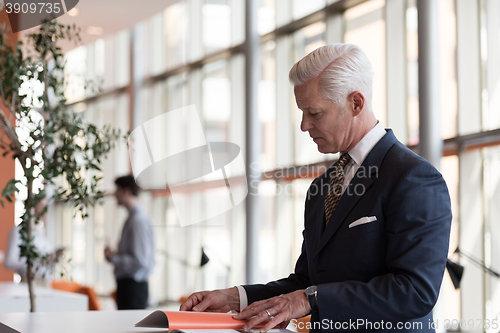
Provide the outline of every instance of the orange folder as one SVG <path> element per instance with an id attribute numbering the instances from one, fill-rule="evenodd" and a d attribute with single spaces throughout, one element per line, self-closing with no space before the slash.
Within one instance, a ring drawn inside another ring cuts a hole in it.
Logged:
<path id="1" fill-rule="evenodd" d="M 161 311 L 157 310 L 146 317 L 134 326 L 139 327 L 168 328 L 169 330 L 182 329 L 242 329 L 247 322 L 246 320 L 236 320 L 231 317 L 235 314 L 229 313 L 197 312 L 187 311 Z M 253 328 L 258 328 L 263 327 L 266 322 L 265 322 Z"/>

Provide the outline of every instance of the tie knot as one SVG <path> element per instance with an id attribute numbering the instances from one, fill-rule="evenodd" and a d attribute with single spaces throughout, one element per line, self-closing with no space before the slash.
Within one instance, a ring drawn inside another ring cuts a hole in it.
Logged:
<path id="1" fill-rule="evenodd" d="M 341 155 L 337 163 L 338 166 L 343 168 L 348 164 L 351 159 L 351 156 L 347 153 L 345 153 Z"/>

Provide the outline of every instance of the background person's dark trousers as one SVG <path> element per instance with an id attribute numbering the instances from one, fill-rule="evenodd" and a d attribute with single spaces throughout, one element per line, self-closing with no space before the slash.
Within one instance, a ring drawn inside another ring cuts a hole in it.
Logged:
<path id="1" fill-rule="evenodd" d="M 148 281 L 138 282 L 131 278 L 117 279 L 117 286 L 116 297 L 118 310 L 133 309 L 144 309 L 147 307 L 148 297 Z"/>

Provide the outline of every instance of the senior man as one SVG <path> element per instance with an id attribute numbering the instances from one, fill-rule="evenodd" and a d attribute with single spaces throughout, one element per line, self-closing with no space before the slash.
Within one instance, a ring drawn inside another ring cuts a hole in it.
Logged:
<path id="1" fill-rule="evenodd" d="M 278 325 L 284 327 L 292 319 L 312 314 L 310 326 L 312 332 L 328 332 L 349 330 L 387 332 L 433 332 L 431 311 L 437 300 L 447 258 L 451 220 L 450 200 L 446 184 L 441 175 L 429 162 L 414 153 L 396 139 L 392 131 L 384 129 L 374 115 L 371 107 L 373 74 L 369 60 L 358 46 L 346 44 L 333 44 L 316 49 L 294 65 L 290 72 L 297 105 L 302 112 L 301 131 L 307 131 L 321 152 L 326 154 L 341 153 L 340 158 L 328 171 L 314 180 L 308 190 L 305 206 L 302 253 L 297 261 L 294 272 L 286 278 L 263 285 L 248 285 L 219 290 L 193 293 L 181 306 L 181 310 L 226 312 L 232 310 L 240 311 L 235 319 L 249 319 L 246 329 L 265 322 L 262 332 Z"/>

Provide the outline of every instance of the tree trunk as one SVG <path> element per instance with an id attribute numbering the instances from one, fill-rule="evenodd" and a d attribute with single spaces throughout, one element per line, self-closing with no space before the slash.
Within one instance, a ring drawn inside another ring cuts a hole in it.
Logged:
<path id="1" fill-rule="evenodd" d="M 36 297 L 33 284 L 33 264 L 30 260 L 28 263 L 27 273 L 28 287 L 30 299 L 30 312 L 36 312 L 36 306 L 35 299 Z"/>
<path id="2" fill-rule="evenodd" d="M 26 228 L 28 239 L 32 241 L 33 237 L 34 209 L 34 205 L 33 200 L 34 200 L 33 191 L 33 180 L 31 177 L 27 177 L 27 198 L 25 202 L 26 214 L 28 218 L 26 222 Z M 27 264 L 27 279 L 30 301 L 30 312 L 36 312 L 36 303 L 35 301 L 36 297 L 33 282 L 34 274 L 33 259 L 31 255 L 31 251 L 29 250 L 26 258 Z"/>

